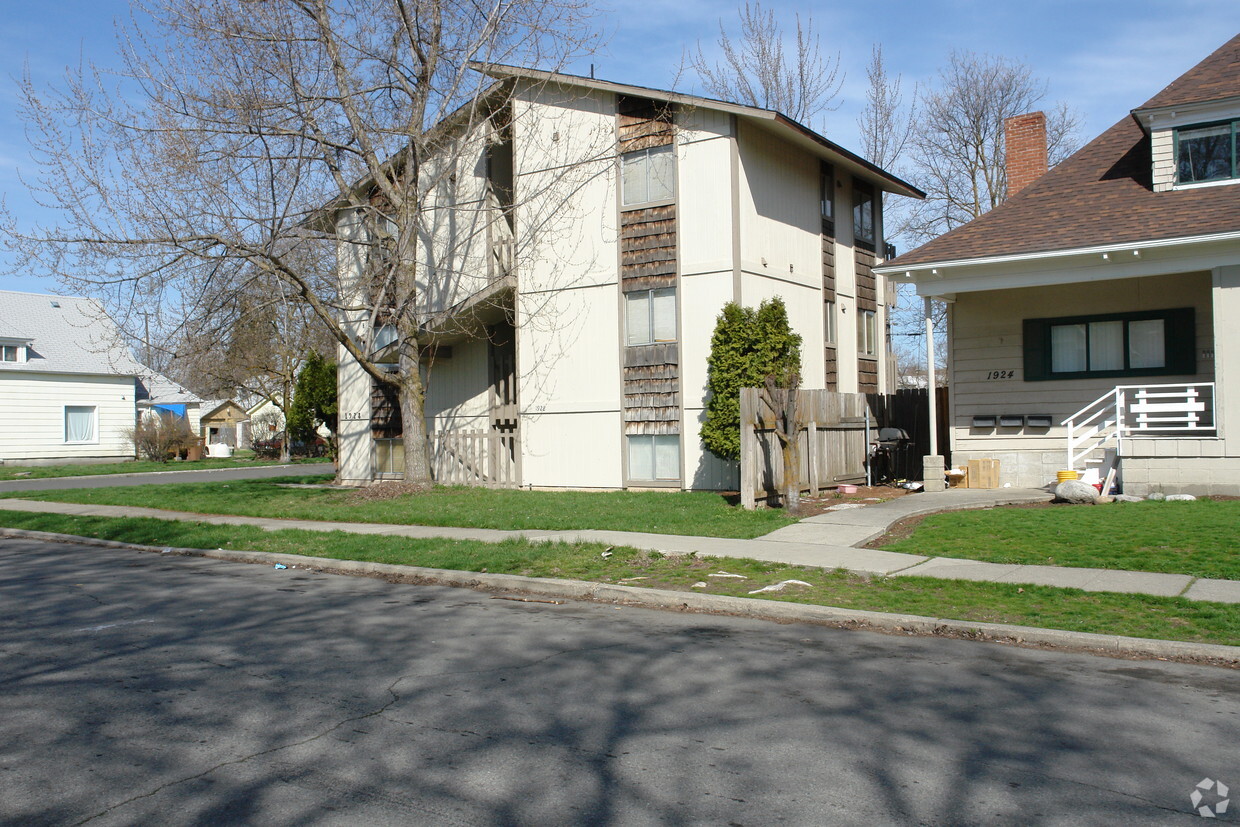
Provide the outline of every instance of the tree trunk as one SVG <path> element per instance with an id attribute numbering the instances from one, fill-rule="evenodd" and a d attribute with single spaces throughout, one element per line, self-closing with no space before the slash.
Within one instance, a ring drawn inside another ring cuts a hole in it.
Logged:
<path id="1" fill-rule="evenodd" d="M 428 451 L 428 444 L 424 413 L 424 389 L 417 357 L 421 350 L 415 338 L 412 347 L 405 346 L 400 349 L 399 369 L 401 378 L 399 393 L 403 439 L 404 459 L 404 481 L 428 485 L 432 483 Z"/>
<path id="2" fill-rule="evenodd" d="M 290 386 L 286 381 L 283 387 L 282 406 L 281 410 L 284 420 L 284 424 L 281 442 L 280 455 L 279 462 L 286 464 L 291 462 L 291 454 L 290 437 L 288 423 L 288 418 L 291 402 Z"/>
<path id="3" fill-rule="evenodd" d="M 789 387 L 777 387 L 775 377 L 767 376 L 766 383 L 767 396 L 775 416 L 775 432 L 781 448 L 783 472 L 783 506 L 790 515 L 799 512 L 801 487 L 799 478 L 800 456 L 798 417 L 799 375 L 795 374 L 788 378 Z"/>

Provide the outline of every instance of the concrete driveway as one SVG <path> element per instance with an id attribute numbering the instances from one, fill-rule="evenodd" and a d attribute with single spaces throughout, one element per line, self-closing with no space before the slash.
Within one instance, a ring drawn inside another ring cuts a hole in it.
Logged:
<path id="1" fill-rule="evenodd" d="M 1107 659 L 952 640 L 916 638 L 586 604 L 519 602 L 472 592 L 137 552 L 4 539 L 0 554 L 0 824 L 276 824 L 1200 824 L 1188 796 L 1206 776 L 1240 789 L 1240 676 L 1224 669 Z"/>

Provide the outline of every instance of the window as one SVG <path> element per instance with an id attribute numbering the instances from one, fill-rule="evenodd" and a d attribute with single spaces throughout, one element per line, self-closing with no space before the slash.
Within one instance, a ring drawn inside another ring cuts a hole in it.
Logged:
<path id="1" fill-rule="evenodd" d="M 1025 380 L 1072 378 L 1192 374 L 1196 372 L 1194 310 L 1190 308 L 1088 317 L 1024 320 Z"/>
<path id="2" fill-rule="evenodd" d="M 857 344 L 858 356 L 871 357 L 877 356 L 877 340 L 876 317 L 875 311 L 861 310 L 857 312 Z"/>
<path id="3" fill-rule="evenodd" d="M 671 144 L 625 153 L 621 157 L 622 202 L 625 207 L 653 202 L 669 200 L 674 197 L 674 160 Z"/>
<path id="4" fill-rule="evenodd" d="M 674 287 L 661 289 L 631 292 L 625 294 L 626 315 L 626 344 L 632 346 L 676 341 L 676 304 Z"/>
<path id="5" fill-rule="evenodd" d="M 16 362 L 20 361 L 20 348 L 15 345 L 5 345 L 0 348 L 0 361 L 7 362 Z"/>
<path id="6" fill-rule="evenodd" d="M 66 406 L 64 410 L 65 424 L 65 443 L 91 443 L 96 441 L 96 408 L 92 406 Z"/>
<path id="7" fill-rule="evenodd" d="M 873 250 L 875 243 L 875 223 L 876 223 L 874 190 L 870 184 L 854 179 L 853 188 L 853 224 L 855 241 L 861 246 L 865 246 Z"/>
<path id="8" fill-rule="evenodd" d="M 680 458 L 679 435 L 628 435 L 628 476 L 630 480 L 678 480 L 680 476 Z"/>
<path id="9" fill-rule="evenodd" d="M 1177 163 L 1176 178 L 1179 183 L 1193 183 L 1231 179 L 1237 177 L 1236 151 L 1236 121 L 1180 129 L 1176 131 L 1176 145 Z"/>
<path id="10" fill-rule="evenodd" d="M 824 308 L 824 339 L 827 345 L 834 345 L 836 342 L 836 303 L 831 300 L 826 300 Z"/>
<path id="11" fill-rule="evenodd" d="M 820 168 L 820 208 L 824 231 L 833 232 L 834 218 L 834 196 L 835 190 L 833 169 L 830 165 L 824 164 Z"/>

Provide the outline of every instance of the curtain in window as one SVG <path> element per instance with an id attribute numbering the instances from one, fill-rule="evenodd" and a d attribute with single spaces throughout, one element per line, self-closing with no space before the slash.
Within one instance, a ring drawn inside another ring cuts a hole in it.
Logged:
<path id="1" fill-rule="evenodd" d="M 1087 370 L 1086 353 L 1086 324 L 1072 324 L 1070 325 L 1056 325 L 1051 327 L 1052 373 L 1079 372 Z"/>
<path id="2" fill-rule="evenodd" d="M 650 295 L 648 291 L 639 291 L 625 294 L 626 304 L 626 342 L 630 345 L 636 345 L 647 344 L 651 342 L 651 325 L 649 305 Z"/>
<path id="3" fill-rule="evenodd" d="M 65 442 L 94 442 L 94 420 L 95 408 L 88 406 L 67 406 L 65 410 Z"/>
<path id="4" fill-rule="evenodd" d="M 1089 371 L 1124 370 L 1124 348 L 1123 343 L 1124 321 L 1109 321 L 1107 322 L 1094 322 L 1089 324 Z"/>
<path id="5" fill-rule="evenodd" d="M 652 333 L 653 341 L 658 342 L 676 341 L 676 312 L 675 293 L 674 289 L 654 290 L 651 296 Z"/>
<path id="6" fill-rule="evenodd" d="M 1166 354 L 1164 322 L 1161 318 L 1129 322 L 1129 367 L 1134 368 L 1158 368 L 1166 366 Z"/>

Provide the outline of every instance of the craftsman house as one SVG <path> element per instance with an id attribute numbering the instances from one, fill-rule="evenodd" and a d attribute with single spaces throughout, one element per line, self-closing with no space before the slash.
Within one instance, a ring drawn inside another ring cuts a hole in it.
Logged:
<path id="1" fill-rule="evenodd" d="M 1237 160 L 1237 132 L 1240 127 L 1240 39 L 1238 35 L 1064 162 L 1047 172 L 1044 121 L 1036 114 L 1011 120 L 1007 128 L 1009 200 L 989 213 L 891 261 L 877 272 L 914 283 L 919 294 L 948 301 L 952 463 L 975 458 L 999 459 L 1001 482 L 1019 486 L 1046 486 L 1062 468 L 1106 476 L 1113 467 L 1127 494 L 1151 491 L 1240 494 L 1240 339 L 1227 332 L 1240 316 L 1240 167 Z"/>
<path id="2" fill-rule="evenodd" d="M 582 77 L 502 66 L 478 67 L 495 79 L 493 105 L 474 156 L 443 177 L 435 195 L 440 236 L 425 245 L 424 272 L 456 275 L 424 286 L 425 335 L 433 347 L 425 410 L 436 477 L 439 481 L 514 486 L 602 488 L 649 487 L 724 489 L 737 486 L 737 468 L 706 453 L 697 436 L 704 412 L 707 356 L 716 318 L 729 300 L 753 306 L 770 297 L 783 297 L 794 329 L 803 336 L 803 387 L 879 393 L 895 386 L 885 335 L 890 292 L 871 268 L 885 257 L 881 194 L 922 197 L 914 188 L 778 112 Z M 342 348 L 340 355 L 340 477 L 354 482 L 401 474 L 399 409 Z M 343 209 L 337 215 L 343 283 L 354 283 L 364 263 L 348 245 L 355 217 Z M 392 344 L 391 330 L 368 331 L 359 319 L 356 335 L 377 353 Z"/>

